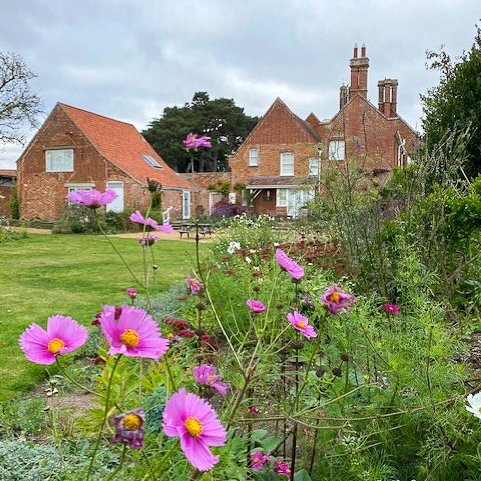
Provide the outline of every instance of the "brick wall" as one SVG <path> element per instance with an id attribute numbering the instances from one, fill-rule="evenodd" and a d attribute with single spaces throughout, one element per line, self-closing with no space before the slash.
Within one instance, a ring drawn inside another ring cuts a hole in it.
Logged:
<path id="1" fill-rule="evenodd" d="M 182 174 L 183 177 L 194 184 L 199 187 L 192 194 L 193 212 L 197 212 L 199 214 L 209 214 L 210 202 L 214 203 L 221 199 L 221 195 L 214 195 L 218 186 L 225 182 L 229 185 L 230 192 L 233 192 L 231 172 L 204 172 L 202 173 L 190 173 Z"/>
<path id="2" fill-rule="evenodd" d="M 323 157 L 327 158 L 329 140 L 336 139 L 345 139 L 346 159 L 354 159 L 363 164 L 370 169 L 384 169 L 391 170 L 396 166 L 397 158 L 397 145 L 395 137 L 396 131 L 400 132 L 401 137 L 406 139 L 406 147 L 408 151 L 413 151 L 416 137 L 410 128 L 399 118 L 387 118 L 376 108 L 357 95 L 333 120 L 330 124 L 319 124 L 318 129 L 324 148 L 324 153 Z M 356 141 L 362 145 L 356 145 Z"/>
<path id="3" fill-rule="evenodd" d="M 0 186 L 0 216 L 6 216 L 10 217 L 11 213 L 9 205 L 11 195 L 11 191 L 12 187 L 10 186 Z"/>
<path id="4" fill-rule="evenodd" d="M 126 208 L 131 207 L 140 208 L 146 206 L 149 201 L 149 195 L 141 185 L 121 170 L 113 165 L 102 157 L 81 131 L 61 109 L 57 106 L 52 112 L 17 164 L 18 172 L 18 190 L 20 202 L 20 214 L 23 219 L 38 219 L 48 221 L 54 221 L 59 217 L 67 205 L 65 196 L 68 192 L 68 184 L 74 184 L 91 183 L 93 187 L 101 191 L 105 190 L 107 181 L 120 181 L 124 183 L 124 204 Z M 74 148 L 74 172 L 46 172 L 45 150 L 57 147 Z"/>

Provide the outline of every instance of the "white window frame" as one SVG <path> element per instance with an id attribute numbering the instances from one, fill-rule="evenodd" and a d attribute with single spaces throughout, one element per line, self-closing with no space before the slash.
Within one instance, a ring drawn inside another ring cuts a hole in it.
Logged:
<path id="1" fill-rule="evenodd" d="M 72 148 L 68 148 L 64 149 L 45 149 L 45 158 L 46 172 L 50 173 L 61 172 L 74 172 L 74 154 Z"/>
<path id="2" fill-rule="evenodd" d="M 294 171 L 295 173 L 294 166 L 294 154 L 291 152 L 285 152 L 280 154 L 280 176 L 295 176 Z"/>
<path id="3" fill-rule="evenodd" d="M 320 161 L 319 157 L 313 157 L 309 158 L 309 176 L 313 176 L 318 177 L 320 172 Z"/>
<path id="4" fill-rule="evenodd" d="M 249 154 L 248 165 L 251 166 L 258 166 L 258 149 L 256 148 L 253 148 L 249 149 Z"/>
<path id="5" fill-rule="evenodd" d="M 331 140 L 329 143 L 329 160 L 344 161 L 345 159 L 345 142 L 346 141 L 338 139 L 340 140 Z"/>
<path id="6" fill-rule="evenodd" d="M 288 205 L 288 193 L 289 189 L 283 188 L 278 188 L 276 191 L 276 207 L 287 207 Z"/>

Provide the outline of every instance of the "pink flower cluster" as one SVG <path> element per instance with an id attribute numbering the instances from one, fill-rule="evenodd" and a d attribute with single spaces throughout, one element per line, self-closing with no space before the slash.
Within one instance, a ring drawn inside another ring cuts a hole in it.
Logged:
<path id="1" fill-rule="evenodd" d="M 88 335 L 87 329 L 76 322 L 71 318 L 57 315 L 48 318 L 46 331 L 39 324 L 33 323 L 23 332 L 19 339 L 20 346 L 28 360 L 38 364 L 49 365 L 55 363 L 57 355 L 67 354 L 81 347 L 87 341 Z"/>
<path id="2" fill-rule="evenodd" d="M 295 310 L 294 313 L 288 313 L 287 316 L 288 320 L 293 326 L 296 329 L 306 338 L 312 338 L 317 337 L 317 334 L 311 325 L 308 324 L 308 319 Z"/>
<path id="3" fill-rule="evenodd" d="M 399 310 L 396 304 L 385 303 L 384 306 L 386 311 L 395 315 L 399 314 Z"/>
<path id="4" fill-rule="evenodd" d="M 227 432 L 218 419 L 216 413 L 210 404 L 195 394 L 188 393 L 182 388 L 172 395 L 166 404 L 163 413 L 163 432 L 170 437 L 180 437 L 180 445 L 187 459 L 193 467 L 201 471 L 210 470 L 219 460 L 219 456 L 214 456 L 208 447 L 213 446 L 222 446 L 226 443 Z"/>
<path id="5" fill-rule="evenodd" d="M 168 224 L 159 225 L 155 220 L 149 217 L 146 220 L 138 209 L 135 213 L 131 214 L 130 219 L 131 221 L 148 226 L 152 228 L 157 231 L 161 231 L 167 234 L 171 234 L 173 231 L 172 225 Z"/>
<path id="6" fill-rule="evenodd" d="M 214 388 L 222 395 L 226 395 L 228 388 L 228 384 L 220 381 L 222 377 L 217 371 L 216 367 L 206 364 L 202 364 L 194 368 L 193 367 L 193 372 L 195 380 L 200 384 L 206 385 Z"/>
<path id="7" fill-rule="evenodd" d="M 339 286 L 335 285 L 332 285 L 325 291 L 321 299 L 321 300 L 326 306 L 331 314 L 338 315 L 342 309 L 348 311 L 352 309 L 352 303 L 358 302 L 355 296 L 348 294 L 342 292 Z"/>
<path id="8" fill-rule="evenodd" d="M 186 149 L 197 149 L 202 147 L 205 148 L 211 148 L 212 146 L 210 141 L 210 137 L 204 136 L 198 137 L 198 134 L 189 133 L 183 143 Z"/>
<path id="9" fill-rule="evenodd" d="M 186 278 L 187 283 L 190 290 L 192 294 L 197 294 L 202 291 L 203 285 L 201 281 L 197 278 L 192 277 L 189 273 Z"/>
<path id="10" fill-rule="evenodd" d="M 252 470 L 257 472 L 260 471 L 269 460 L 270 456 L 270 454 L 263 455 L 262 451 L 257 451 L 250 455 L 250 466 Z"/>
<path id="11" fill-rule="evenodd" d="M 246 301 L 246 304 L 253 314 L 263 313 L 266 309 L 265 305 L 262 302 L 255 300 L 250 299 Z"/>
<path id="12" fill-rule="evenodd" d="M 116 192 L 110 189 L 108 189 L 103 193 L 97 190 L 87 190 L 82 189 L 71 193 L 66 196 L 66 199 L 73 203 L 84 205 L 90 208 L 95 209 L 103 205 L 109 204 L 115 200 L 119 196 Z"/>
<path id="13" fill-rule="evenodd" d="M 277 262 L 281 268 L 289 273 L 294 279 L 298 280 L 304 276 L 304 269 L 300 266 L 292 259 L 280 249 L 276 249 L 275 256 Z"/>
<path id="14" fill-rule="evenodd" d="M 105 306 L 99 318 L 100 325 L 105 336 L 110 345 L 109 354 L 121 354 L 131 357 L 143 357 L 157 360 L 161 356 L 168 350 L 169 341 L 161 336 L 158 325 L 146 311 L 132 306 L 122 306 L 120 315 L 114 306 Z"/>

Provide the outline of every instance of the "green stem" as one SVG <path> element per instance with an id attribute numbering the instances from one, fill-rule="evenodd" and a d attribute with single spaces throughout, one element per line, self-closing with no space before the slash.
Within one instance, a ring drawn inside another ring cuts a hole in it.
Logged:
<path id="1" fill-rule="evenodd" d="M 114 478 L 120 471 L 122 469 L 125 458 L 125 457 L 127 446 L 126 442 L 123 447 L 121 458 L 118 466 L 107 479 L 106 481 L 110 481 L 114 479 Z"/>
<path id="2" fill-rule="evenodd" d="M 133 278 L 138 284 L 139 285 L 145 289 L 145 287 L 132 270 L 120 252 L 111 240 L 102 227 L 96 216 L 96 212 L 94 209 L 94 217 L 96 221 L 98 227 L 103 236 L 105 237 L 124 265 Z"/>
<path id="3" fill-rule="evenodd" d="M 100 444 L 103 428 L 107 419 L 108 414 L 109 410 L 109 405 L 111 389 L 114 374 L 117 366 L 122 356 L 120 354 L 115 360 L 109 380 L 106 396 L 104 414 L 94 449 L 89 466 L 87 474 L 86 481 L 89 481 L 93 466 L 95 458 L 97 454 Z"/>
<path id="4" fill-rule="evenodd" d="M 86 392 L 93 394 L 102 398 L 105 398 L 105 396 L 82 385 L 69 375 L 64 369 L 61 365 L 59 359 L 60 355 L 56 357 L 56 362 L 57 366 L 60 371 L 68 380 L 81 389 Z"/>

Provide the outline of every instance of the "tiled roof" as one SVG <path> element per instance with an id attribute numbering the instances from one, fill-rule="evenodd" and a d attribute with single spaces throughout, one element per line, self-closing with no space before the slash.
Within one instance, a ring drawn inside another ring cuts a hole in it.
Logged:
<path id="1" fill-rule="evenodd" d="M 0 169 L 0 176 L 16 177 L 17 176 L 17 172 L 16 170 L 8 169 Z"/>
<path id="2" fill-rule="evenodd" d="M 81 130 L 102 156 L 113 164 L 121 169 L 140 183 L 145 184 L 148 178 L 153 179 L 161 183 L 163 187 L 192 189 L 192 185 L 167 165 L 163 159 L 159 156 L 145 139 L 132 124 L 127 123 L 109 118 L 61 103 L 58 104 Z M 153 167 L 143 159 L 142 155 L 147 155 L 161 165 L 161 169 Z"/>

